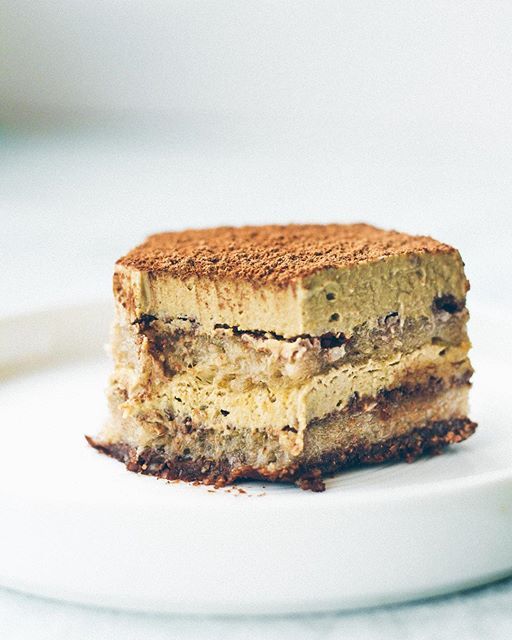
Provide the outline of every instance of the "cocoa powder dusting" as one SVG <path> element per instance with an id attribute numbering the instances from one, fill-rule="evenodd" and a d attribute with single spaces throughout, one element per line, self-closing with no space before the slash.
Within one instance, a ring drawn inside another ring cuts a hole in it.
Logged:
<path id="1" fill-rule="evenodd" d="M 143 271 L 154 273 L 165 273 L 183 280 L 193 276 L 213 280 L 244 280 L 257 285 L 271 284 L 283 286 L 322 270 L 330 268 L 338 268 L 375 260 L 388 256 L 430 252 L 448 253 L 456 250 L 427 236 L 412 236 L 394 231 L 386 231 L 363 223 L 346 225 L 337 224 L 315 225 L 283 225 L 228 227 L 161 233 L 151 236 L 143 243 L 118 260 L 117 264 Z"/>

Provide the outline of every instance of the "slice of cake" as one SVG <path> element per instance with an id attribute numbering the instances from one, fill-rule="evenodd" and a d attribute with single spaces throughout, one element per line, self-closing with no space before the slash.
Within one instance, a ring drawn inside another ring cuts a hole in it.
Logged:
<path id="1" fill-rule="evenodd" d="M 381 230 L 364 224 L 346 225 L 328 224 L 222 228 L 156 234 L 117 262 L 114 277 L 116 316 L 111 347 L 115 366 L 109 389 L 111 419 L 98 439 L 88 439 L 94 447 L 126 463 L 129 470 L 165 477 L 221 485 L 245 478 L 295 482 L 304 488 L 323 489 L 322 477 L 352 465 L 402 459 L 410 462 L 423 453 L 438 453 L 444 446 L 468 438 L 477 426 L 467 418 L 469 382 L 472 370 L 468 357 L 466 294 L 468 287 L 459 253 L 453 248 L 429 238 Z"/>

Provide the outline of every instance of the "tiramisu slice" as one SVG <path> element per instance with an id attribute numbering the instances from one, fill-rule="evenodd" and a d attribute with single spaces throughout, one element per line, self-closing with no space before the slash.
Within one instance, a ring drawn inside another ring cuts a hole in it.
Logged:
<path id="1" fill-rule="evenodd" d="M 468 438 L 477 426 L 467 418 L 467 398 L 472 371 L 468 356 L 465 298 L 468 287 L 459 253 L 453 248 L 429 238 L 381 230 L 364 224 L 340 225 L 331 224 L 222 228 L 156 234 L 117 262 L 113 281 L 117 312 L 111 345 L 115 366 L 109 389 L 111 419 L 98 439 L 88 439 L 94 447 L 124 462 L 130 470 L 163 477 L 223 485 L 241 477 L 294 482 L 305 488 L 323 489 L 322 477 L 352 465 L 403 459 L 409 461 L 424 453 L 438 453 L 444 446 Z"/>

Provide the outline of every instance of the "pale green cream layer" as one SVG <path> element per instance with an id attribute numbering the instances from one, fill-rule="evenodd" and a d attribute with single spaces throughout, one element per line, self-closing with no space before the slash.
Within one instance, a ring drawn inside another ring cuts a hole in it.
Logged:
<path id="1" fill-rule="evenodd" d="M 215 281 L 193 278 L 181 280 L 162 274 L 152 274 L 118 266 L 115 271 L 122 286 L 122 296 L 132 321 L 144 314 L 153 315 L 162 319 L 183 316 L 197 320 L 205 332 L 212 331 L 216 324 L 224 324 L 246 330 L 264 330 L 288 337 L 304 334 L 320 335 L 330 332 L 342 332 L 349 337 L 355 326 L 395 311 L 403 317 L 429 316 L 433 298 L 449 294 L 463 301 L 468 287 L 459 253 L 425 253 L 388 257 L 339 269 L 325 270 L 285 287 L 265 286 L 254 286 L 244 281 Z"/>

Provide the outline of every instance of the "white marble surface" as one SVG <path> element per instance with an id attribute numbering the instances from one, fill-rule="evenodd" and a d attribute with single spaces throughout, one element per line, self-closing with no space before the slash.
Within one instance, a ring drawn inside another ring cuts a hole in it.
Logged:
<path id="1" fill-rule="evenodd" d="M 288 617 L 192 618 L 97 610 L 49 601 L 0 589 L 0 623 L 4 636 L 10 640 L 119 640 L 196 640 L 204 638 L 211 640 L 252 640 L 262 638 L 266 640 L 331 640 L 345 638 L 352 640 L 388 639 L 393 640 L 453 640 L 457 638 L 468 640 L 509 639 L 512 635 L 512 579 L 498 584 L 464 594 L 413 604 L 346 613 L 322 615 L 300 615 Z"/>
<path id="2" fill-rule="evenodd" d="M 364 220 L 409 231 L 429 233 L 457 245 L 464 255 L 473 287 L 471 295 L 491 305 L 511 301 L 510 214 L 510 147 L 505 136 L 490 138 L 486 128 L 474 130 L 471 146 L 454 131 L 451 138 L 429 146 L 429 132 L 423 132 L 424 157 L 416 154 L 418 139 L 405 137 L 401 147 L 386 155 L 390 143 L 384 132 L 370 155 L 350 143 L 342 152 L 326 145 L 315 153 L 303 143 L 270 145 L 256 139 L 249 150 L 206 122 L 202 130 L 209 130 L 208 146 L 193 138 L 183 141 L 173 131 L 155 136 L 150 128 L 130 134 L 124 129 L 104 136 L 101 131 L 3 135 L 0 156 L 0 201 L 2 274 L 0 289 L 4 315 L 52 305 L 109 296 L 111 267 L 114 259 L 150 231 L 187 226 L 269 221 Z M 231 638 L 412 638 L 512 638 L 512 580 L 467 593 L 420 603 L 345 614 L 267 618 L 201 619 L 132 614 L 74 606 L 0 590 L 0 636 L 13 640 L 30 639 Z"/>

